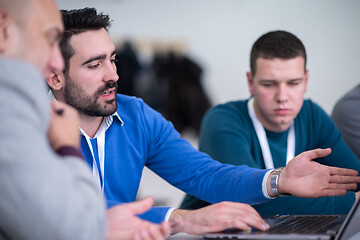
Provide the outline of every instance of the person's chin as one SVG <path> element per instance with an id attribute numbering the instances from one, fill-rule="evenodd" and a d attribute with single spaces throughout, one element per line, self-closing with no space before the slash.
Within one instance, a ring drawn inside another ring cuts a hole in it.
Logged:
<path id="1" fill-rule="evenodd" d="M 109 115 L 110 115 L 116 112 L 117 108 L 117 105 L 115 99 L 114 100 L 110 105 L 109 103 L 103 108 L 107 110 L 105 111 L 109 113 Z"/>
<path id="2" fill-rule="evenodd" d="M 278 121 L 278 125 L 282 128 L 286 127 L 284 128 L 290 127 L 291 124 L 293 120 L 293 118 L 283 118 Z"/>

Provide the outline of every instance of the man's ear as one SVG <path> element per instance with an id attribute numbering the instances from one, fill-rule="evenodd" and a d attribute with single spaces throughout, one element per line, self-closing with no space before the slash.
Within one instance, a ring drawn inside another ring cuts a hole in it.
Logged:
<path id="1" fill-rule="evenodd" d="M 248 72 L 246 73 L 248 85 L 249 91 L 252 96 L 254 95 L 253 84 L 253 78 L 251 72 Z"/>
<path id="2" fill-rule="evenodd" d="M 0 54 L 4 54 L 7 47 L 9 36 L 9 25 L 10 21 L 8 13 L 3 9 L 0 9 Z"/>
<path id="3" fill-rule="evenodd" d="M 56 91 L 58 91 L 62 89 L 64 85 L 64 75 L 63 73 L 57 74 L 53 72 L 45 79 L 50 87 L 51 88 Z"/>

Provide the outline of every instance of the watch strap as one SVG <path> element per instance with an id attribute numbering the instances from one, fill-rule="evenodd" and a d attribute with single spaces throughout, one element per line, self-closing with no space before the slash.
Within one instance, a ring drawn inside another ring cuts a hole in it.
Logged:
<path id="1" fill-rule="evenodd" d="M 285 167 L 281 167 L 276 169 L 272 172 L 272 173 L 271 177 L 270 182 L 272 193 L 273 193 L 275 197 L 288 196 L 292 195 L 290 194 L 284 193 L 280 193 L 278 190 L 279 179 L 280 177 L 281 172 L 284 168 Z"/>

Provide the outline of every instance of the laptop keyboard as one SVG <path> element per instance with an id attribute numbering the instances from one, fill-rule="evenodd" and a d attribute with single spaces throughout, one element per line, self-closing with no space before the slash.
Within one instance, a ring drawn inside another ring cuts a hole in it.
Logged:
<path id="1" fill-rule="evenodd" d="M 316 233 L 322 228 L 326 225 L 331 222 L 335 219 L 339 217 L 340 216 L 295 216 L 295 217 L 287 220 L 282 223 L 271 228 L 266 232 L 275 233 Z"/>

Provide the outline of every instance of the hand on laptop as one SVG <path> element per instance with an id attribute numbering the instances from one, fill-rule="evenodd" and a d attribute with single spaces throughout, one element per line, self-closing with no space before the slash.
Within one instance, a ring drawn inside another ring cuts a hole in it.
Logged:
<path id="1" fill-rule="evenodd" d="M 215 204 L 195 210 L 189 210 L 175 209 L 172 213 L 169 220 L 173 234 L 180 232 L 185 232 L 191 234 L 203 234 L 211 232 L 218 232 L 226 229 L 233 228 L 248 230 L 252 227 L 265 231 L 270 227 L 267 224 L 260 216 L 254 208 L 247 204 L 231 202 L 223 202 Z"/>
<path id="2" fill-rule="evenodd" d="M 331 153 L 331 149 L 327 149 L 319 149 L 303 152 L 290 161 L 286 167 L 281 172 L 279 179 L 278 189 L 280 193 L 289 193 L 295 196 L 308 198 L 313 197 L 319 197 L 332 196 L 345 195 L 348 190 L 354 190 L 358 187 L 356 183 L 360 183 L 360 178 L 357 171 L 353 170 L 326 166 L 313 161 L 311 160 L 326 156 Z M 270 184 L 270 177 L 268 183 L 268 192 L 271 197 L 272 195 Z"/>
<path id="3" fill-rule="evenodd" d="M 137 214 L 141 214 L 146 211 L 149 210 L 153 203 L 153 199 L 149 197 L 137 202 L 130 203 L 119 205 L 112 207 L 107 210 L 107 235 L 106 239 L 109 240 L 121 239 L 122 240 L 128 240 L 132 239 L 137 240 L 162 240 L 166 238 L 170 233 L 170 225 L 164 222 L 160 225 L 151 223 L 143 220 L 136 216 Z"/>

